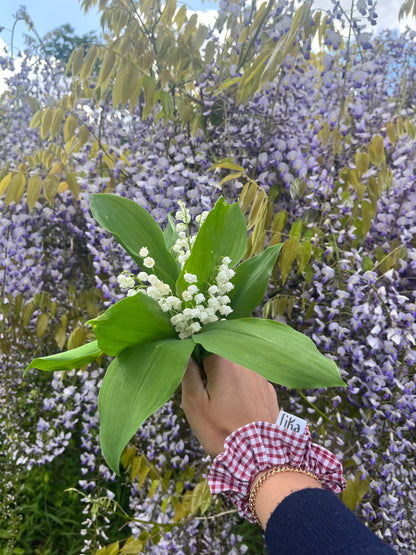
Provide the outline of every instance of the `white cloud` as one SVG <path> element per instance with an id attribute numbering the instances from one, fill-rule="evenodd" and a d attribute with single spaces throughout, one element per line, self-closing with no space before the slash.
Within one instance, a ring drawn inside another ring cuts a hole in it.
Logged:
<path id="1" fill-rule="evenodd" d="M 213 9 L 206 11 L 197 11 L 195 12 L 198 16 L 199 21 L 203 24 L 210 27 L 213 27 L 215 23 L 218 14 L 217 10 L 211 10 Z"/>

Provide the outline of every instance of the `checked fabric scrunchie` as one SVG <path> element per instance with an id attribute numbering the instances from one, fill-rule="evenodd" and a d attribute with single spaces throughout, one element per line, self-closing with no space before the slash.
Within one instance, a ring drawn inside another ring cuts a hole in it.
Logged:
<path id="1" fill-rule="evenodd" d="M 207 478 L 210 489 L 212 494 L 226 492 L 237 508 L 239 515 L 251 522 L 256 522 L 248 506 L 250 491 L 250 485 L 258 473 L 276 466 L 288 466 L 310 472 L 317 476 L 323 487 L 336 493 L 340 493 L 345 487 L 345 480 L 342 475 L 342 466 L 339 460 L 328 450 L 312 442 L 310 433 L 305 421 L 280 410 L 277 424 L 266 422 L 253 422 L 235 431 L 226 438 L 224 445 L 224 451 L 215 458 Z"/>

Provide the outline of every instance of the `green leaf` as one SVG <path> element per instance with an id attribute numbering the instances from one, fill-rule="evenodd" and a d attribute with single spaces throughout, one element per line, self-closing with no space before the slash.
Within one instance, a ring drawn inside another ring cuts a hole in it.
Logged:
<path id="1" fill-rule="evenodd" d="M 198 282 L 200 286 L 208 282 L 212 277 L 213 271 L 221 262 L 222 257 L 228 256 L 231 260 L 229 267 L 234 267 L 245 254 L 247 247 L 247 232 L 246 221 L 237 203 L 229 206 L 221 196 L 215 206 L 208 215 L 205 221 L 201 226 L 189 257 L 186 262 L 176 285 L 178 295 L 188 287 L 183 277 L 187 272 L 198 275 Z"/>
<path id="2" fill-rule="evenodd" d="M 169 251 L 171 251 L 172 247 L 173 247 L 179 237 L 179 236 L 176 230 L 175 222 L 173 218 L 169 212 L 168 217 L 168 223 L 164 231 L 164 237 L 166 246 Z"/>
<path id="3" fill-rule="evenodd" d="M 250 318 L 235 320 L 226 320 L 207 324 L 200 333 L 193 336 L 194 343 L 199 343 L 209 352 L 217 354 L 225 358 L 248 368 L 260 374 L 270 381 L 291 388 L 316 388 L 336 386 L 345 386 L 333 361 L 323 356 L 308 337 L 279 322 L 269 320 Z"/>
<path id="4" fill-rule="evenodd" d="M 93 341 L 89 343 L 71 350 L 44 357 L 35 358 L 26 369 L 24 375 L 31 368 L 48 371 L 67 370 L 81 367 L 95 360 L 103 354 L 103 352 L 98 346 L 98 341 Z"/>
<path id="5" fill-rule="evenodd" d="M 101 315 L 88 322 L 92 327 L 97 338 L 99 347 L 107 354 L 111 356 L 116 356 L 125 349 L 132 346 L 174 337 L 177 335 L 169 320 L 169 316 L 161 310 L 157 302 L 144 293 L 140 292 L 135 295 L 123 299 L 112 306 Z"/>
<path id="6" fill-rule="evenodd" d="M 231 280 L 235 287 L 228 294 L 233 312 L 230 314 L 229 319 L 243 318 L 251 315 L 263 298 L 269 281 L 270 275 L 275 264 L 282 245 L 278 244 L 270 247 L 260 254 L 249 259 L 244 262 L 237 267 L 235 275 Z"/>
<path id="7" fill-rule="evenodd" d="M 350 510 L 354 511 L 363 498 L 369 490 L 371 481 L 370 477 L 362 478 L 363 472 L 359 472 L 355 475 L 354 480 L 350 479 L 347 480 L 345 490 L 342 492 L 341 497 L 343 502 Z"/>
<path id="8" fill-rule="evenodd" d="M 100 390 L 98 402 L 100 421 L 100 440 L 103 453 L 110 468 L 118 474 L 120 456 L 125 446 L 146 418 L 159 408 L 173 395 L 183 376 L 190 356 L 195 345 L 191 339 L 184 340 L 168 339 L 163 341 L 144 344 L 123 351 L 110 365 L 105 376 Z"/>
<path id="9" fill-rule="evenodd" d="M 139 255 L 140 248 L 144 246 L 149 249 L 149 254 L 155 261 L 155 265 L 152 270 L 162 281 L 170 285 L 173 290 L 179 272 L 178 265 L 166 247 L 163 232 L 155 221 L 145 209 L 133 201 L 126 198 L 104 193 L 91 195 L 91 211 L 94 217 L 101 226 L 114 235 L 116 239 L 137 263 L 142 267 L 142 259 Z"/>

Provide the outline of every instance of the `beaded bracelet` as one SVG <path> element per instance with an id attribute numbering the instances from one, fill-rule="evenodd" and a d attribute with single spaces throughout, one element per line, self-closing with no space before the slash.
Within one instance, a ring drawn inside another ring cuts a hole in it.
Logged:
<path id="1" fill-rule="evenodd" d="M 259 490 L 266 480 L 272 476 L 284 472 L 295 472 L 304 474 L 309 476 L 313 478 L 322 486 L 321 482 L 316 475 L 311 472 L 294 467 L 288 466 L 277 466 L 269 469 L 265 472 L 255 484 L 251 490 L 249 498 L 248 506 L 252 514 L 255 521 L 261 526 L 261 524 L 256 512 L 255 507 L 255 501 Z"/>

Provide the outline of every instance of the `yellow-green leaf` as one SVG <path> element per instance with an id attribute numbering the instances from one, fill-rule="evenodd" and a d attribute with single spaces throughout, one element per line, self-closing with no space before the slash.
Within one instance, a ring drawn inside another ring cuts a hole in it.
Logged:
<path id="1" fill-rule="evenodd" d="M 89 78 L 93 70 L 98 56 L 99 50 L 96 45 L 92 45 L 88 51 L 82 66 L 80 73 L 80 79 L 83 80 Z"/>
<path id="2" fill-rule="evenodd" d="M 280 268 L 281 272 L 281 279 L 283 284 L 284 284 L 288 276 L 293 263 L 297 256 L 299 249 L 299 241 L 298 237 L 293 236 L 288 239 L 284 244 L 279 258 L 278 264 Z"/>
<path id="3" fill-rule="evenodd" d="M 386 132 L 389 139 L 393 146 L 395 146 L 396 142 L 396 137 L 395 130 L 393 122 L 389 121 L 386 125 Z"/>
<path id="4" fill-rule="evenodd" d="M 126 543 L 120 551 L 120 555 L 135 555 L 141 552 L 142 552 L 144 546 L 142 541 L 138 540 L 133 540 L 132 542 Z"/>
<path id="5" fill-rule="evenodd" d="M 158 488 L 160 481 L 157 479 L 153 479 L 155 480 L 152 480 L 148 493 L 148 499 L 151 500 L 156 492 L 157 486 Z"/>
<path id="6" fill-rule="evenodd" d="M 48 327 L 49 320 L 49 316 L 45 313 L 41 313 L 38 318 L 37 321 L 37 334 L 38 338 L 41 338 L 45 333 Z"/>
<path id="7" fill-rule="evenodd" d="M 13 202 L 18 203 L 21 199 L 25 189 L 26 182 L 26 178 L 23 173 L 19 172 L 13 176 L 5 197 L 5 207 L 9 206 Z"/>
<path id="8" fill-rule="evenodd" d="M 227 160 L 222 160 L 214 164 L 207 170 L 205 171 L 212 171 L 216 169 L 227 169 L 245 173 L 245 171 L 243 167 L 235 163 L 231 162 Z"/>
<path id="9" fill-rule="evenodd" d="M 299 252 L 297 259 L 298 263 L 298 273 L 302 272 L 309 262 L 312 254 L 312 249 L 313 251 L 312 245 L 309 239 L 303 241 L 301 246 Z"/>
<path id="10" fill-rule="evenodd" d="M 37 127 L 41 122 L 41 117 L 43 110 L 44 109 L 38 109 L 40 110 L 36 111 L 31 120 L 30 124 L 30 128 L 32 129 Z"/>
<path id="11" fill-rule="evenodd" d="M 83 345 L 86 343 L 86 328 L 83 326 L 79 326 L 73 330 L 68 339 L 68 350 L 74 349 Z"/>
<path id="12" fill-rule="evenodd" d="M 364 237 L 367 235 L 370 229 L 374 213 L 372 205 L 367 201 L 363 200 L 361 204 L 362 220 L 362 233 Z"/>
<path id="13" fill-rule="evenodd" d="M 355 158 L 355 164 L 358 172 L 360 176 L 364 174 L 368 171 L 369 163 L 369 157 L 368 153 L 356 153 Z"/>
<path id="14" fill-rule="evenodd" d="M 359 472 L 355 475 L 354 480 L 348 479 L 346 484 L 346 488 L 341 496 L 343 502 L 350 510 L 354 511 L 358 503 L 360 503 L 365 494 L 368 492 L 371 481 L 369 477 L 362 479 L 362 472 Z"/>
<path id="15" fill-rule="evenodd" d="M 38 199 L 42 189 L 42 183 L 43 185 L 42 179 L 39 175 L 34 175 L 29 179 L 27 187 L 27 204 L 30 211 L 35 205 Z"/>
<path id="16" fill-rule="evenodd" d="M 83 46 L 81 46 L 74 55 L 72 62 L 72 71 L 73 77 L 77 76 L 80 71 L 81 70 L 84 58 L 84 50 Z"/>
<path id="17" fill-rule="evenodd" d="M 115 65 L 117 59 L 115 54 L 112 50 L 108 49 L 105 54 L 100 69 L 97 80 L 97 87 L 105 87 L 114 69 Z"/>
<path id="18" fill-rule="evenodd" d="M 156 85 L 155 81 L 152 77 L 148 76 L 144 76 L 143 81 L 143 87 L 145 95 L 145 104 L 142 117 L 145 119 L 149 116 L 153 107 L 155 103 L 155 93 Z"/>
<path id="19" fill-rule="evenodd" d="M 66 340 L 66 334 L 65 329 L 64 329 L 61 327 L 56 331 L 55 335 L 55 339 L 60 350 L 62 350 L 65 344 Z"/>
<path id="20" fill-rule="evenodd" d="M 71 114 L 66 119 L 64 126 L 64 138 L 65 142 L 68 142 L 73 136 L 75 132 L 78 122 L 78 121 L 77 117 Z"/>
<path id="21" fill-rule="evenodd" d="M 166 4 L 161 16 L 160 21 L 168 25 L 171 25 L 172 21 L 172 19 L 176 11 L 176 0 L 167 0 Z"/>
<path id="22" fill-rule="evenodd" d="M 194 46 L 195 50 L 199 50 L 201 47 L 206 37 L 208 32 L 208 28 L 204 25 L 200 25 L 197 30 Z"/>
<path id="23" fill-rule="evenodd" d="M 77 199 L 79 198 L 80 190 L 80 186 L 77 180 L 77 178 L 76 174 L 72 173 L 67 173 L 66 176 L 66 181 L 68 184 L 69 188 L 72 193 Z"/>
<path id="24" fill-rule="evenodd" d="M 186 18 L 187 12 L 186 6 L 184 3 L 178 11 L 175 18 L 175 22 L 177 26 L 177 30 L 180 31 Z"/>
<path id="25" fill-rule="evenodd" d="M 119 553 L 119 543 L 118 541 L 116 542 L 98 550 L 95 554 L 96 555 L 118 555 Z"/>
<path id="26" fill-rule="evenodd" d="M 86 143 L 89 139 L 89 130 L 87 125 L 84 124 L 80 126 L 79 131 L 79 141 L 81 144 L 82 145 Z"/>
<path id="27" fill-rule="evenodd" d="M 23 327 L 26 327 L 29 323 L 36 307 L 35 303 L 31 300 L 25 307 L 23 312 L 22 319 L 22 323 Z"/>
<path id="28" fill-rule="evenodd" d="M 63 119 L 65 115 L 65 110 L 61 107 L 57 107 L 54 111 L 50 127 L 50 140 L 56 134 Z"/>
<path id="29" fill-rule="evenodd" d="M 12 179 L 12 174 L 7 174 L 0 182 L 0 196 L 2 196 L 7 189 Z"/>
<path id="30" fill-rule="evenodd" d="M 376 135 L 372 140 L 369 146 L 369 150 L 370 156 L 373 162 L 378 166 L 385 162 L 384 143 L 384 138 L 380 135 Z"/>
<path id="31" fill-rule="evenodd" d="M 211 40 L 206 44 L 205 51 L 205 64 L 210 64 L 214 58 L 216 47 L 216 46 L 215 42 Z"/>
<path id="32" fill-rule="evenodd" d="M 51 205 L 58 191 L 59 185 L 59 178 L 54 175 L 48 175 L 45 179 L 43 185 L 43 191 L 46 198 L 49 204 Z"/>
<path id="33" fill-rule="evenodd" d="M 45 139 L 50 128 L 51 122 L 52 124 L 53 112 L 54 112 L 52 107 L 48 107 L 43 113 L 41 117 L 40 133 L 42 139 Z"/>

